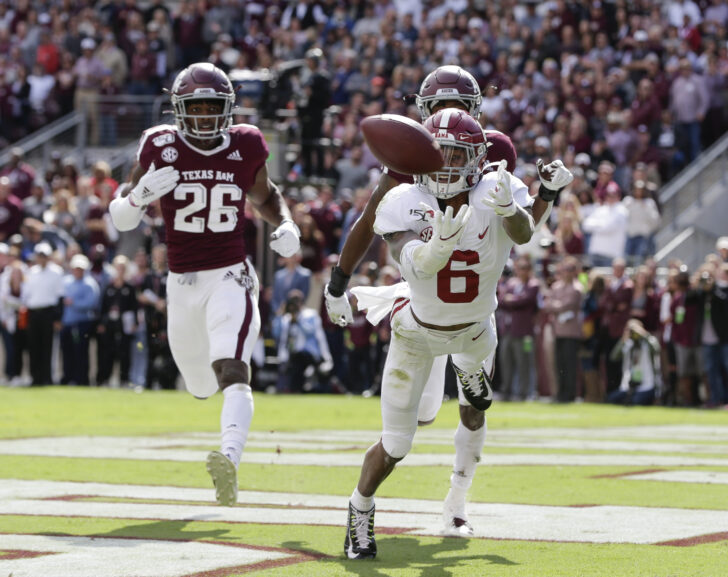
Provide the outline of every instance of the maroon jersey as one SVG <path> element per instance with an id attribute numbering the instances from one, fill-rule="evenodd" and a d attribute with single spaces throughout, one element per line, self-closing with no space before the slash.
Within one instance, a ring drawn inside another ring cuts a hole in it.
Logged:
<path id="1" fill-rule="evenodd" d="M 207 152 L 193 147 L 173 125 L 162 125 L 149 129 L 143 133 L 137 153 L 138 162 L 146 172 L 152 162 L 157 169 L 170 165 L 179 171 L 180 179 L 176 189 L 160 198 L 168 249 L 169 269 L 176 273 L 214 269 L 244 261 L 246 254 L 243 229 L 246 193 L 254 183 L 256 174 L 268 158 L 268 147 L 260 130 L 253 125 L 234 125 L 224 135 L 222 145 Z"/>

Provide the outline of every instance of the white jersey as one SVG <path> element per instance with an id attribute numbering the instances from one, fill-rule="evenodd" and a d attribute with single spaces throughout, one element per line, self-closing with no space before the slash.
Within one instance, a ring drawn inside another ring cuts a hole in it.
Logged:
<path id="1" fill-rule="evenodd" d="M 473 211 L 464 232 L 447 265 L 432 278 L 405 278 L 409 285 L 411 297 L 411 306 L 416 316 L 424 322 L 436 325 L 449 325 L 481 321 L 489 317 L 497 307 L 497 284 L 514 243 L 503 228 L 503 219 L 482 202 L 488 191 L 495 187 L 497 174 L 493 172 L 484 175 L 480 183 L 469 192 L 469 203 Z M 432 217 L 438 205 L 436 198 L 421 185 L 403 184 L 389 190 L 377 208 L 374 230 L 379 235 L 404 231 L 413 231 L 426 243 L 432 235 Z M 533 202 L 524 183 L 510 174 L 515 203 L 528 208 Z M 432 212 L 422 208 L 421 202 L 432 207 Z"/>

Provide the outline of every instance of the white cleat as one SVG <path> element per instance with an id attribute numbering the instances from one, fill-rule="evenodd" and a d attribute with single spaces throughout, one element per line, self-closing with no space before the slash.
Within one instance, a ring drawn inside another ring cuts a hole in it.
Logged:
<path id="1" fill-rule="evenodd" d="M 237 501 L 238 488 L 237 481 L 237 472 L 234 463 L 219 451 L 213 451 L 208 454 L 206 464 L 206 468 L 212 479 L 216 490 L 216 499 L 219 504 L 225 506 L 234 506 Z"/>
<path id="2" fill-rule="evenodd" d="M 468 538 L 474 536 L 474 531 L 472 526 L 468 521 L 464 502 L 456 502 L 457 500 L 452 498 L 450 491 L 444 501 L 443 518 L 443 535 Z"/>

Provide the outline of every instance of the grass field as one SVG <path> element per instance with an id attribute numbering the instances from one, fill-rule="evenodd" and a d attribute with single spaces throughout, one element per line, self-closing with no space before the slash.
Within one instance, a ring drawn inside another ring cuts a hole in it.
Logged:
<path id="1" fill-rule="evenodd" d="M 540 577 L 565 576 L 725 577 L 728 573 L 728 411 L 615 407 L 583 404 L 497 403 L 489 410 L 486 449 L 471 492 L 469 511 L 477 538 L 465 540 L 440 536 L 441 503 L 447 491 L 457 410 L 453 401 L 444 404 L 434 424 L 417 432 L 414 449 L 382 487 L 377 497 L 378 558 L 374 561 L 350 561 L 342 557 L 347 498 L 355 486 L 364 450 L 379 437 L 379 400 L 337 396 L 256 396 L 256 415 L 239 474 L 240 502 L 235 508 L 218 507 L 203 463 L 207 451 L 216 447 L 221 396 L 202 402 L 182 393 L 50 387 L 0 390 L 0 577 L 184 577 L 283 576 L 469 577 L 477 575 Z"/>

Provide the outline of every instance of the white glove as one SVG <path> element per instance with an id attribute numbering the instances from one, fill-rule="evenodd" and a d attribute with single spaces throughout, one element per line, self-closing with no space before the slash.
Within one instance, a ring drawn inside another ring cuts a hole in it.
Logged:
<path id="1" fill-rule="evenodd" d="M 472 212 L 470 205 L 463 205 L 454 217 L 452 206 L 448 206 L 444 213 L 439 210 L 434 212 L 432 236 L 428 242 L 417 246 L 411 252 L 411 260 L 416 269 L 427 275 L 433 275 L 443 268 L 450 258 L 464 231 Z M 421 204 L 425 210 L 429 211 L 434 209 L 422 203 Z M 401 257 L 401 261 L 405 259 Z"/>
<path id="2" fill-rule="evenodd" d="M 300 231 L 296 224 L 291 219 L 284 219 L 271 235 L 270 248 L 283 257 L 289 257 L 294 255 L 300 248 Z"/>
<path id="3" fill-rule="evenodd" d="M 324 359 L 320 364 L 318 368 L 319 372 L 325 374 L 330 373 L 333 368 L 334 364 L 332 360 L 330 359 Z"/>
<path id="4" fill-rule="evenodd" d="M 506 169 L 507 164 L 506 160 L 501 160 L 498 165 L 496 185 L 494 189 L 487 191 L 487 197 L 482 199 L 482 203 L 493 209 L 496 214 L 505 218 L 513 216 L 517 211 L 510 185 L 510 176 Z"/>
<path id="5" fill-rule="evenodd" d="M 329 292 L 328 282 L 325 287 L 324 293 L 326 309 L 330 319 L 335 324 L 344 327 L 353 322 L 353 313 L 351 305 L 345 293 L 338 297 L 333 296 Z"/>
<path id="6" fill-rule="evenodd" d="M 131 190 L 130 195 L 133 204 L 137 206 L 146 206 L 170 192 L 176 187 L 180 176 L 178 171 L 173 166 L 169 165 L 157 170 L 152 162 L 147 172 L 140 179 L 137 185 Z"/>
<path id="7" fill-rule="evenodd" d="M 555 160 L 546 166 L 540 158 L 537 162 L 537 167 L 541 183 L 548 189 L 554 191 L 560 190 L 572 182 L 574 178 L 573 174 L 566 168 L 561 160 Z"/>

